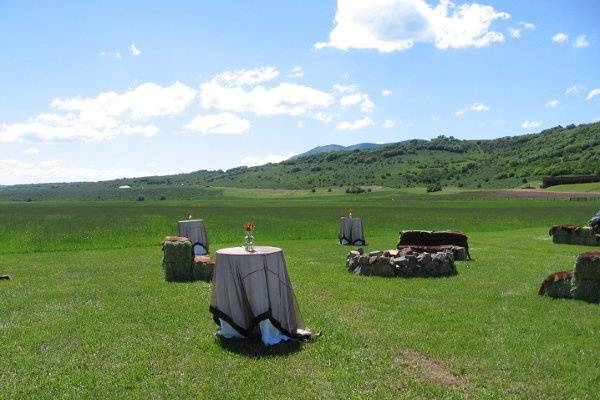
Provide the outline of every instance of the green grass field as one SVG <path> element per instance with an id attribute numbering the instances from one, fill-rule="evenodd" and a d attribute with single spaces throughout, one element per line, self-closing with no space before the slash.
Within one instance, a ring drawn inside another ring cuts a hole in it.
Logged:
<path id="1" fill-rule="evenodd" d="M 570 184 L 566 184 L 562 185 L 552 186 L 546 189 L 546 191 L 569 192 L 593 192 L 600 193 L 600 182 L 592 182 L 594 183 Z"/>
<path id="2" fill-rule="evenodd" d="M 468 199 L 456 195 L 419 197 L 388 190 L 359 195 L 328 193 L 267 192 L 250 197 L 241 190 L 189 201 L 121 202 L 0 202 L 0 274 L 11 274 L 11 281 L 0 281 L 0 399 L 67 398 L 299 398 L 449 398 L 596 399 L 600 385 L 600 306 L 577 301 L 540 298 L 536 293 L 545 274 L 572 267 L 577 254 L 590 248 L 552 244 L 546 231 L 553 223 L 583 223 L 600 208 L 600 201 Z M 190 208 L 206 221 L 212 254 L 218 248 L 241 244 L 243 220 L 255 220 L 257 243 L 283 247 L 294 289 L 306 324 L 323 336 L 300 346 L 285 344 L 264 350 L 258 341 L 219 342 L 214 335 L 216 328 L 208 311 L 210 283 L 166 283 L 162 276 L 160 239 L 176 232 L 176 222 Z M 460 274 L 449 278 L 392 279 L 356 276 L 345 272 L 345 256 L 349 248 L 337 245 L 338 220 L 348 206 L 363 218 L 370 249 L 394 248 L 399 230 L 412 228 L 464 230 L 469 236 L 474 261 L 456 263 Z"/>

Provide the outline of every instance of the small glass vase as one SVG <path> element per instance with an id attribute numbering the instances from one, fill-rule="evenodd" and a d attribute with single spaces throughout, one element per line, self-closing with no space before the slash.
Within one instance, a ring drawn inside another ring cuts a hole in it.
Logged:
<path id="1" fill-rule="evenodd" d="M 244 247 L 247 252 L 253 252 L 255 251 L 254 246 L 254 237 L 252 232 L 251 231 L 247 231 L 245 232 L 244 243 Z"/>

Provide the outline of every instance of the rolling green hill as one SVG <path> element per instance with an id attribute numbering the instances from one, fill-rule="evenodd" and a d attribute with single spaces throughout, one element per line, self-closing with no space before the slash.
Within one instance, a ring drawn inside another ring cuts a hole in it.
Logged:
<path id="1" fill-rule="evenodd" d="M 150 196 L 185 197 L 203 194 L 214 194 L 219 191 L 208 186 L 221 187 L 295 189 L 347 187 L 354 185 L 402 188 L 428 185 L 433 183 L 468 188 L 505 188 L 525 185 L 543 175 L 600 174 L 600 123 L 553 127 L 536 134 L 507 137 L 490 140 L 463 140 L 443 136 L 430 140 L 412 140 L 364 150 L 338 151 L 315 154 L 257 167 L 239 167 L 224 171 L 220 170 L 212 171 L 203 170 L 185 174 L 124 179 L 92 183 L 66 183 L 10 186 L 0 188 L 0 200 L 25 200 L 31 196 L 42 198 L 133 198 L 143 189 L 143 193 Z M 129 191 L 117 190 L 122 185 L 133 186 Z"/>

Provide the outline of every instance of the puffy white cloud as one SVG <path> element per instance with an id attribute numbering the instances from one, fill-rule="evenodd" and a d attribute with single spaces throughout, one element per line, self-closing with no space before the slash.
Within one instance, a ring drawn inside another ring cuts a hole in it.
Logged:
<path id="1" fill-rule="evenodd" d="M 31 147 L 23 151 L 23 154 L 30 155 L 38 155 L 40 152 L 41 151 L 37 148 Z"/>
<path id="2" fill-rule="evenodd" d="M 586 88 L 585 87 L 585 86 L 577 84 L 571 86 L 564 91 L 565 95 L 570 94 L 577 93 Z"/>
<path id="3" fill-rule="evenodd" d="M 288 76 L 290 78 L 302 78 L 304 74 L 303 70 L 301 66 L 298 66 L 294 67 Z"/>
<path id="4" fill-rule="evenodd" d="M 352 93 L 356 91 L 357 89 L 358 88 L 354 85 L 350 85 L 334 84 L 333 86 L 333 90 L 338 93 Z"/>
<path id="5" fill-rule="evenodd" d="M 461 109 L 455 112 L 456 117 L 457 116 L 461 116 L 470 111 L 473 112 L 486 112 L 490 111 L 490 108 L 486 105 L 482 103 L 473 103 L 471 106 Z"/>
<path id="6" fill-rule="evenodd" d="M 573 47 L 578 48 L 584 48 L 588 46 L 589 46 L 590 43 L 586 35 L 579 35 L 573 43 Z"/>
<path id="7" fill-rule="evenodd" d="M 425 0 L 338 0 L 337 9 L 333 28 L 329 35 L 329 41 L 316 43 L 315 48 L 320 49 L 330 47 L 346 50 L 353 48 L 362 49 L 375 49 L 384 53 L 409 49 L 417 42 L 433 42 L 439 49 L 474 47 L 483 47 L 495 42 L 501 42 L 505 39 L 502 33 L 489 30 L 494 20 L 511 18 L 508 13 L 497 11 L 491 6 L 474 3 L 457 6 L 449 0 L 441 0 L 437 6 L 431 7 Z"/>
<path id="8" fill-rule="evenodd" d="M 392 93 L 392 91 L 388 89 L 384 89 L 381 91 L 381 95 L 384 96 L 390 96 Z"/>
<path id="9" fill-rule="evenodd" d="M 124 169 L 120 168 L 110 169 L 90 167 L 78 167 L 68 166 L 61 160 L 49 160 L 37 162 L 24 162 L 12 159 L 0 159 L 0 184 L 15 184 L 38 183 L 62 182 L 93 181 L 113 179 L 125 177 L 144 176 L 155 172 L 147 169 Z"/>
<path id="10" fill-rule="evenodd" d="M 225 71 L 217 75 L 213 80 L 214 81 L 227 86 L 235 86 L 254 85 L 272 80 L 279 76 L 279 72 L 275 67 L 269 66 L 262 66 L 251 69 L 244 69 L 233 71 Z"/>
<path id="11" fill-rule="evenodd" d="M 531 121 L 527 120 L 522 123 L 521 127 L 525 129 L 535 128 L 540 126 L 541 125 L 541 121 Z"/>
<path id="12" fill-rule="evenodd" d="M 300 115 L 314 109 L 330 106 L 334 100 L 331 94 L 307 86 L 288 83 L 282 83 L 273 88 L 266 88 L 262 86 L 256 86 L 249 90 L 239 87 L 224 86 L 214 79 L 201 85 L 200 92 L 200 99 L 203 108 L 239 112 L 249 112 L 260 116 L 271 115 Z"/>
<path id="13" fill-rule="evenodd" d="M 521 21 L 515 26 L 508 29 L 509 34 L 514 38 L 517 39 L 521 38 L 523 30 L 531 30 L 535 29 L 535 25 L 533 23 L 525 22 Z"/>
<path id="14" fill-rule="evenodd" d="M 568 35 L 564 33 L 560 32 L 552 36 L 552 40 L 557 43 L 562 43 L 568 40 Z"/>
<path id="15" fill-rule="evenodd" d="M 326 123 L 329 123 L 339 116 L 339 114 L 331 114 L 320 111 L 320 112 L 313 113 L 312 116 L 315 120 Z"/>
<path id="16" fill-rule="evenodd" d="M 160 116 L 176 115 L 183 111 L 193 100 L 196 95 L 195 90 L 179 82 L 173 84 L 169 86 L 161 86 L 151 82 L 147 82 L 133 89 L 123 93 L 109 92 L 102 93 L 93 98 L 83 98 L 79 97 L 63 99 L 58 98 L 53 100 L 51 104 L 54 109 L 80 113 L 84 116 L 125 116 L 132 119 L 141 119 Z"/>
<path id="17" fill-rule="evenodd" d="M 138 56 L 142 53 L 141 52 L 137 47 L 135 44 L 131 44 L 130 47 L 130 51 L 133 56 Z"/>
<path id="18" fill-rule="evenodd" d="M 147 137 L 155 135 L 158 131 L 158 126 L 146 122 L 148 118 L 175 115 L 183 111 L 195 99 L 196 91 L 182 84 L 178 82 L 169 86 L 162 86 L 152 83 L 145 83 L 125 93 L 108 92 L 102 93 L 95 97 L 89 98 L 78 97 L 52 100 L 51 107 L 56 111 L 37 115 L 25 122 L 0 125 L 0 142 L 7 142 L 28 140 L 33 141 L 69 141 L 98 142 L 122 135 L 140 134 Z"/>
<path id="19" fill-rule="evenodd" d="M 216 134 L 242 134 L 248 132 L 252 125 L 248 120 L 239 117 L 231 113 L 225 112 L 217 114 L 197 116 L 191 121 L 183 127 L 185 130 L 194 131 L 207 134 L 211 133 Z"/>
<path id="20" fill-rule="evenodd" d="M 354 93 L 344 96 L 340 100 L 340 106 L 347 107 L 355 105 L 360 104 L 361 111 L 366 112 L 371 112 L 375 106 L 375 105 L 371 100 L 367 94 L 361 93 Z"/>
<path id="21" fill-rule="evenodd" d="M 343 131 L 352 130 L 356 130 L 361 129 L 367 127 L 374 126 L 375 124 L 373 120 L 367 116 L 352 122 L 346 121 L 339 123 L 336 127 L 337 130 Z"/>
<path id="22" fill-rule="evenodd" d="M 545 105 L 552 108 L 555 107 L 559 104 L 559 100 L 554 99 L 554 100 L 547 101 Z"/>
<path id="23" fill-rule="evenodd" d="M 288 159 L 296 155 L 296 153 L 290 153 L 282 155 L 277 155 L 271 154 L 264 156 L 248 156 L 244 158 L 240 161 L 240 165 L 250 166 L 248 167 L 262 165 L 270 163 L 277 163 Z"/>
<path id="24" fill-rule="evenodd" d="M 588 94 L 586 98 L 588 100 L 590 100 L 596 96 L 599 96 L 600 94 L 600 88 L 596 88 L 592 90 L 588 93 Z"/>
<path id="25" fill-rule="evenodd" d="M 121 53 L 117 52 L 104 51 L 100 51 L 99 54 L 101 56 L 105 57 L 109 57 L 114 58 L 120 60 L 122 59 L 122 57 Z"/>
<path id="26" fill-rule="evenodd" d="M 386 120 L 382 125 L 383 128 L 392 128 L 396 126 L 396 121 L 390 120 Z"/>

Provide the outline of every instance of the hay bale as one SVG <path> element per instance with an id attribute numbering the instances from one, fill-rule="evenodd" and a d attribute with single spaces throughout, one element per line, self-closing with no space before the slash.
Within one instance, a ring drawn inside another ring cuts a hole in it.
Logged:
<path id="1" fill-rule="evenodd" d="M 578 256 L 575 267 L 574 275 L 576 279 L 600 281 L 600 250 L 596 250 L 584 253 L 583 253 Z"/>
<path id="2" fill-rule="evenodd" d="M 544 279 L 538 293 L 541 296 L 548 296 L 554 298 L 571 298 L 571 296 L 573 270 L 568 270 L 551 274 Z"/>
<path id="3" fill-rule="evenodd" d="M 210 256 L 202 255 L 204 256 L 195 256 L 194 261 L 192 264 L 192 279 L 195 281 L 199 280 L 208 282 L 212 280 L 212 278 L 214 271 L 215 265 Z"/>
<path id="4" fill-rule="evenodd" d="M 165 276 L 165 280 L 170 281 L 189 281 L 193 280 L 192 266 L 193 262 L 193 255 L 192 244 L 189 239 L 180 237 L 166 237 L 163 243 L 163 269 Z"/>
<path id="5" fill-rule="evenodd" d="M 589 280 L 573 278 L 572 283 L 571 293 L 574 299 L 583 300 L 587 302 L 594 303 L 600 303 L 600 281 L 594 280 Z"/>

